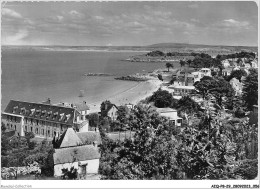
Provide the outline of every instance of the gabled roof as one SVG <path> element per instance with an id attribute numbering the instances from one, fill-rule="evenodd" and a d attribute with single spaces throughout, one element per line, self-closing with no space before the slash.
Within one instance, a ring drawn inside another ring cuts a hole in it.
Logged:
<path id="1" fill-rule="evenodd" d="M 65 148 L 72 147 L 76 146 L 83 145 L 83 144 L 80 138 L 76 135 L 75 131 L 71 128 L 68 128 L 60 137 L 59 141 L 58 142 L 58 147 L 61 148 Z"/>
<path id="2" fill-rule="evenodd" d="M 101 137 L 99 132 L 95 132 L 89 131 L 91 132 L 79 132 L 75 134 L 79 137 L 83 144 L 93 144 L 93 142 L 97 142 L 98 145 L 101 144 Z"/>
<path id="3" fill-rule="evenodd" d="M 80 161 L 88 160 L 99 159 L 100 158 L 100 154 L 97 148 L 96 148 L 92 145 L 83 145 L 85 146 L 80 146 L 67 148 L 55 149 L 55 153 L 53 155 L 54 161 L 54 165 L 60 164 L 69 163 Z"/>
<path id="4" fill-rule="evenodd" d="M 103 112 L 106 116 L 107 114 L 111 109 L 113 106 L 117 109 L 118 109 L 116 105 L 114 104 L 107 104 L 107 109 L 105 110 L 103 110 Z"/>
<path id="5" fill-rule="evenodd" d="M 10 101 L 5 110 L 4 113 L 8 113 L 17 115 L 21 115 L 30 118 L 34 118 L 46 121 L 58 122 L 69 125 L 72 125 L 74 120 L 74 116 L 78 113 L 75 109 L 68 107 L 55 106 L 55 105 L 39 103 L 10 100 Z"/>
<path id="6" fill-rule="evenodd" d="M 89 106 L 84 102 L 82 103 L 77 103 L 72 105 L 79 111 L 81 111 L 90 110 Z"/>

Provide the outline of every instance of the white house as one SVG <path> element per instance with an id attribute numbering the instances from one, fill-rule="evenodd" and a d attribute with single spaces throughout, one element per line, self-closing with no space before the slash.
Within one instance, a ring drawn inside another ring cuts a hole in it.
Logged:
<path id="1" fill-rule="evenodd" d="M 211 74 L 211 70 L 208 68 L 203 68 L 200 70 L 201 74 L 201 78 L 205 77 L 203 76 L 207 76 L 211 77 L 212 75 Z"/>
<path id="2" fill-rule="evenodd" d="M 85 145 L 72 128 L 69 128 L 61 135 L 59 140 L 57 140 L 56 145 L 55 153 L 53 154 L 54 162 L 54 177 L 58 177 L 63 175 L 62 169 L 66 169 L 66 167 L 69 171 L 71 167 L 73 167 L 78 170 L 77 171 L 79 177 L 84 177 L 89 173 L 93 174 L 97 174 L 98 173 L 100 154 L 98 148 L 97 142 L 93 140 L 93 144 L 89 145 Z"/>
<path id="3" fill-rule="evenodd" d="M 195 88 L 194 86 L 182 86 L 172 85 L 170 86 L 169 87 L 169 88 L 174 90 L 174 95 L 185 95 L 190 94 L 194 92 Z"/>
<path id="4" fill-rule="evenodd" d="M 109 117 L 112 121 L 115 121 L 116 120 L 118 115 L 117 114 L 118 109 L 115 104 L 107 103 L 106 103 L 104 108 L 105 109 L 101 110 L 101 115 L 105 117 Z"/>
<path id="5" fill-rule="evenodd" d="M 226 68 L 222 70 L 222 75 L 225 76 L 229 76 L 231 73 L 233 69 L 234 68 Z"/>
<path id="6" fill-rule="evenodd" d="M 168 108 L 158 108 L 156 109 L 158 113 L 162 116 L 169 118 L 170 122 L 171 125 L 176 126 L 181 126 L 182 124 L 182 118 L 178 117 L 177 112 L 177 110 L 176 109 Z"/>
<path id="7" fill-rule="evenodd" d="M 226 59 L 221 62 L 224 68 L 230 67 L 230 64 L 228 59 Z"/>
<path id="8" fill-rule="evenodd" d="M 251 61 L 251 67 L 254 68 L 258 68 L 258 63 L 257 59 L 253 59 L 255 60 Z"/>

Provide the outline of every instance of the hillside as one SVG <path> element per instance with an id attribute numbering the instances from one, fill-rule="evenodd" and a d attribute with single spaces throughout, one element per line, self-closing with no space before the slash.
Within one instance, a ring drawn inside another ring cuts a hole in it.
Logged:
<path id="1" fill-rule="evenodd" d="M 201 51 L 202 50 L 209 51 L 213 50 L 218 51 L 243 51 L 241 50 L 248 51 L 253 51 L 257 52 L 258 47 L 250 46 L 233 46 L 215 45 L 196 44 L 178 43 L 160 43 L 156 44 L 148 45 L 147 48 L 151 48 L 162 49 L 177 49 L 182 50 L 180 49 L 187 50 L 192 50 L 196 51 L 197 50 Z"/>

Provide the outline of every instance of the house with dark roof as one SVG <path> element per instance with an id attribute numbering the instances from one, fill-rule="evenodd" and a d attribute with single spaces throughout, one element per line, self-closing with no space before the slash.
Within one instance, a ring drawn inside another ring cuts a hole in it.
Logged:
<path id="1" fill-rule="evenodd" d="M 99 135 L 99 132 L 92 132 L 92 135 L 88 134 L 76 133 L 72 128 L 68 128 L 59 139 L 53 155 L 54 161 L 54 176 L 58 177 L 63 175 L 62 170 L 67 168 L 69 171 L 71 167 L 75 167 L 80 178 L 84 177 L 88 174 L 97 174 L 98 172 L 100 155 L 97 143 L 99 142 L 95 141 L 100 139 L 94 135 Z M 89 140 L 90 144 L 85 143 L 86 140 Z M 90 136 L 93 138 L 85 139 Z"/>
<path id="2" fill-rule="evenodd" d="M 101 116 L 105 117 L 109 117 L 112 121 L 115 121 L 116 120 L 118 115 L 117 114 L 118 109 L 116 105 L 111 103 L 108 101 L 107 100 L 104 104 L 104 109 L 101 109 Z"/>
<path id="3" fill-rule="evenodd" d="M 13 130 L 17 131 L 17 136 L 24 136 L 26 132 L 33 132 L 35 135 L 35 137 L 50 139 L 52 139 L 56 134 L 60 135 L 68 128 L 74 128 L 80 130 L 78 131 L 84 130 L 83 127 L 84 126 L 80 120 L 82 115 L 80 113 L 76 108 L 72 107 L 67 107 L 63 106 L 53 105 L 49 103 L 41 103 L 27 102 L 14 100 L 10 100 L 6 108 L 2 114 L 2 121 L 6 126 L 8 130 Z"/>

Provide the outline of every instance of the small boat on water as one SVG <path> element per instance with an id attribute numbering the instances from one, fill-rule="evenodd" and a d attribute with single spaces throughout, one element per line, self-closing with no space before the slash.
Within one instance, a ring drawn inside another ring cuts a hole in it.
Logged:
<path id="1" fill-rule="evenodd" d="M 85 96 L 84 91 L 85 90 L 80 90 L 79 98 L 80 97 L 84 97 Z"/>

